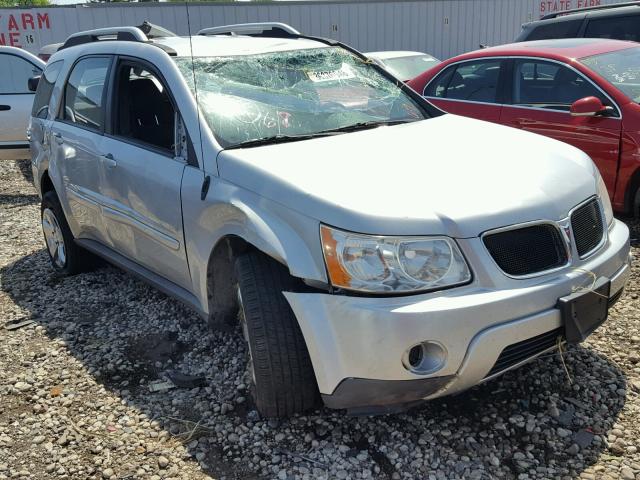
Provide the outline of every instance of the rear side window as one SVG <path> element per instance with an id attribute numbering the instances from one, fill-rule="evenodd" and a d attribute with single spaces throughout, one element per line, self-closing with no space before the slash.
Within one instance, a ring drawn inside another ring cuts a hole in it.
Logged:
<path id="1" fill-rule="evenodd" d="M 81 60 L 75 65 L 65 88 L 64 109 L 61 115 L 64 120 L 86 128 L 97 130 L 102 130 L 104 123 L 104 92 L 109 70 L 111 59 L 106 57 L 92 57 Z"/>
<path id="2" fill-rule="evenodd" d="M 0 54 L 0 94 L 33 94 L 28 88 L 28 82 L 29 78 L 40 75 L 42 71 L 30 62 L 16 55 L 8 54 Z"/>
<path id="3" fill-rule="evenodd" d="M 39 81 L 32 109 L 32 116 L 39 118 L 47 118 L 50 98 L 54 87 L 64 62 L 62 60 L 47 65 L 44 72 Z"/>
<path id="4" fill-rule="evenodd" d="M 621 17 L 605 18 L 590 20 L 585 31 L 585 37 L 592 38 L 602 38 L 624 40 L 640 42 L 640 15 L 634 15 Z"/>
<path id="5" fill-rule="evenodd" d="M 533 27 L 523 38 L 519 38 L 520 41 L 529 41 L 550 39 L 563 38 L 573 38 L 577 36 L 582 22 L 582 18 L 577 20 L 572 20 L 558 21 Z"/>
<path id="6" fill-rule="evenodd" d="M 503 61 L 494 59 L 467 62 L 449 68 L 438 77 L 430 84 L 425 92 L 426 96 L 441 98 L 492 103 L 497 102 L 497 88 Z"/>

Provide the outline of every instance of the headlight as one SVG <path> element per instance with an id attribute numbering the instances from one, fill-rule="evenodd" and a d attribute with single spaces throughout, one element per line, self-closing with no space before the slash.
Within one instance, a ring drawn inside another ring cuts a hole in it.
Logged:
<path id="1" fill-rule="evenodd" d="M 607 188 L 602 177 L 598 173 L 597 188 L 597 192 L 602 204 L 605 216 L 606 222 L 608 226 L 612 224 L 614 217 L 609 195 Z"/>
<path id="2" fill-rule="evenodd" d="M 386 237 L 357 234 L 334 229 L 321 224 L 321 236 L 325 261 L 332 286 L 358 291 L 378 293 L 389 293 L 412 292 L 467 283 L 471 278 L 471 273 L 456 243 L 447 237 Z"/>

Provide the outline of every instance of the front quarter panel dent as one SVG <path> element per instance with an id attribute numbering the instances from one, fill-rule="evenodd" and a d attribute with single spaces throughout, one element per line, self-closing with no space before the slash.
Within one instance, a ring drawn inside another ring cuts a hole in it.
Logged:
<path id="1" fill-rule="evenodd" d="M 210 256 L 218 242 L 229 236 L 237 236 L 286 266 L 293 277 L 327 283 L 319 236 L 319 224 L 317 220 L 310 218 L 260 196 L 214 177 L 204 204 L 200 199 L 198 190 L 194 194 L 194 189 L 183 190 L 183 206 L 186 238 L 191 270 L 197 292 L 203 307 L 207 306 L 207 267 Z M 199 212 L 192 216 L 187 212 Z"/>

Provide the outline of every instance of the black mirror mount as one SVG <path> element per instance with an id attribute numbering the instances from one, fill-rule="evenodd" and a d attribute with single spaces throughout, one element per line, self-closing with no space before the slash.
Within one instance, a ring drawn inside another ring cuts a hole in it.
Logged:
<path id="1" fill-rule="evenodd" d="M 36 91 L 41 77 L 40 75 L 36 76 L 35 76 L 28 79 L 28 87 L 29 91 L 34 92 Z"/>

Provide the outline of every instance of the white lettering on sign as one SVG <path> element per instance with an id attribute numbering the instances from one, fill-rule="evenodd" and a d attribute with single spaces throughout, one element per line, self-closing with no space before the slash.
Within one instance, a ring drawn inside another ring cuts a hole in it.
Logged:
<path id="1" fill-rule="evenodd" d="M 0 15 L 0 45 L 18 47 L 22 47 L 26 44 L 30 44 L 34 43 L 34 36 L 32 32 L 40 30 L 47 30 L 51 29 L 49 13 L 28 12 L 18 14 Z"/>

